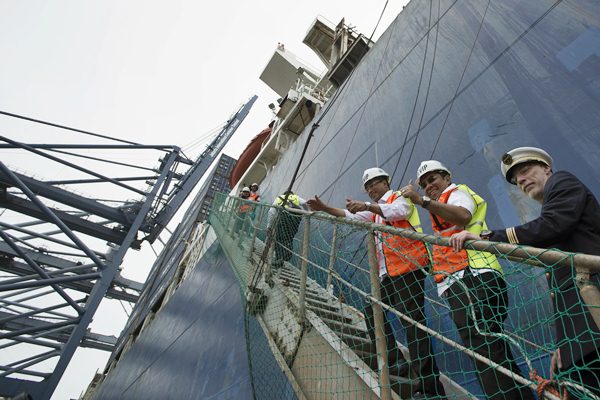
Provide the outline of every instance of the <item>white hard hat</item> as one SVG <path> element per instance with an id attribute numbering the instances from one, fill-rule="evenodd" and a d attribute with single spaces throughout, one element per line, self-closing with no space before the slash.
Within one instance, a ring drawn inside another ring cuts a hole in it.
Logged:
<path id="1" fill-rule="evenodd" d="M 444 171 L 451 175 L 450 171 L 440 162 L 435 160 L 430 160 L 426 161 L 422 161 L 417 171 L 417 175 L 416 180 L 417 185 L 420 185 L 420 178 L 424 175 L 430 172 L 435 171 Z"/>
<path id="2" fill-rule="evenodd" d="M 252 182 L 251 187 L 253 186 L 257 186 L 258 187 L 259 186 L 258 183 L 253 183 Z"/>
<path id="3" fill-rule="evenodd" d="M 539 148 L 533 147 L 520 147 L 511 150 L 502 156 L 501 169 L 503 175 L 509 183 L 515 184 L 512 180 L 512 173 L 514 172 L 513 168 L 518 165 L 528 162 L 540 162 L 551 168 L 553 161 L 550 155 L 545 151 Z"/>
<path id="4" fill-rule="evenodd" d="M 242 190 L 242 192 L 250 192 L 250 188 L 248 187 L 243 187 Z"/>
<path id="5" fill-rule="evenodd" d="M 362 180 L 363 186 L 369 181 L 377 177 L 385 177 L 389 184 L 389 174 L 382 169 L 377 167 L 373 167 L 375 168 L 370 168 L 365 170 L 363 174 Z"/>

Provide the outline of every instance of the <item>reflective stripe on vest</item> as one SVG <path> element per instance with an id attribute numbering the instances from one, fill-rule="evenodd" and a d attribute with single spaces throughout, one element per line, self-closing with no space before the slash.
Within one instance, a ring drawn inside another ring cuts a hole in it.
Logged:
<path id="1" fill-rule="evenodd" d="M 502 273 L 502 268 L 493 254 L 486 252 L 471 250 L 461 250 L 457 253 L 450 247 L 433 245 L 433 264 L 434 278 L 436 282 L 440 282 L 452 273 L 462 270 L 468 265 L 472 268 L 478 269 L 483 268 L 490 268 Z M 437 201 L 446 204 L 451 194 L 455 190 L 461 190 L 471 196 L 475 203 L 475 211 L 471 219 L 465 228 L 467 231 L 478 234 L 487 229 L 485 218 L 487 210 L 487 204 L 484 199 L 479 196 L 466 185 L 460 184 L 455 188 L 443 193 Z M 438 236 L 448 237 L 463 230 L 462 228 L 445 221 L 438 216 L 431 214 L 433 232 Z"/>
<path id="2" fill-rule="evenodd" d="M 379 232 L 388 276 L 397 276 L 419 269 L 420 266 L 427 266 L 429 262 L 429 255 L 423 242 L 384 232 Z M 388 221 L 373 212 L 373 221 L 403 229 L 410 229 L 418 232 L 422 232 L 419 216 L 414 205 L 410 200 L 406 199 L 410 207 L 410 212 L 408 220 Z M 387 199 L 386 204 L 391 204 L 400 196 L 399 192 L 395 192 Z M 379 253 L 377 257 L 382 257 Z"/>
<path id="3" fill-rule="evenodd" d="M 259 197 L 260 197 L 258 193 L 251 193 L 248 199 L 253 201 L 257 202 L 259 201 Z"/>

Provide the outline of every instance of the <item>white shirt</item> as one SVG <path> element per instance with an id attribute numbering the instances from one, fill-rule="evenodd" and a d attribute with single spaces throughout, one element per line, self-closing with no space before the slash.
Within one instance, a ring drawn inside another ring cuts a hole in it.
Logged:
<path id="1" fill-rule="evenodd" d="M 465 208 L 472 215 L 474 214 L 476 205 L 474 200 L 471 195 L 460 189 L 452 191 L 448 199 L 447 204 Z M 441 297 L 444 292 L 454 283 L 458 280 L 463 278 L 465 269 L 452 274 L 442 281 L 437 284 L 438 295 Z M 479 268 L 481 269 L 470 268 L 470 272 L 475 276 L 487 272 L 494 271 L 492 268 Z M 442 192 L 445 193 L 458 187 L 457 184 L 451 184 Z"/>
<path id="2" fill-rule="evenodd" d="M 351 220 L 373 222 L 373 215 L 375 215 L 375 223 L 381 224 L 383 225 L 386 221 L 390 222 L 408 219 L 411 210 L 411 206 L 404 197 L 398 196 L 391 204 L 387 204 L 387 200 L 392 196 L 393 190 L 389 190 L 378 200 L 378 204 L 382 212 L 383 217 L 378 214 L 373 213 L 369 211 L 362 211 L 355 214 L 350 213 L 348 210 L 344 210 L 345 214 L 345 217 Z M 381 279 L 388 274 L 380 235 L 379 231 L 376 236 L 377 255 L 379 267 L 379 275 Z"/>

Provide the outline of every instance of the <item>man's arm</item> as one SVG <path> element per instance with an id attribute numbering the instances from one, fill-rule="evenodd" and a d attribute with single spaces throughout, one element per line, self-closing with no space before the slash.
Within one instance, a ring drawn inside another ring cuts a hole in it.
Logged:
<path id="1" fill-rule="evenodd" d="M 379 214 L 388 221 L 391 222 L 405 220 L 409 218 L 414 209 L 414 206 L 410 204 L 408 200 L 401 196 L 397 196 L 392 203 L 384 203 L 378 204 Z"/>
<path id="2" fill-rule="evenodd" d="M 463 207 L 459 206 L 442 203 L 432 199 L 427 207 L 427 211 L 440 217 L 444 220 L 451 223 L 455 225 L 464 227 L 468 224 L 472 217 L 471 213 Z"/>
<path id="3" fill-rule="evenodd" d="M 460 206 L 442 203 L 432 199 L 426 209 L 431 213 L 440 217 L 446 221 L 459 226 L 466 226 L 469 222 L 472 216 L 470 212 L 465 208 Z M 417 191 L 415 187 L 413 186 L 411 182 L 400 190 L 403 197 L 408 198 L 415 204 L 422 206 L 423 202 L 423 198 Z"/>
<path id="4" fill-rule="evenodd" d="M 525 244 L 540 247 L 547 247 L 555 244 L 571 234 L 578 224 L 586 204 L 586 189 L 578 179 L 569 173 L 565 172 L 558 172 L 549 178 L 544 193 L 544 200 L 540 217 L 520 226 L 508 228 L 504 230 L 493 230 L 490 240 L 507 242 L 515 244 Z"/>
<path id="5" fill-rule="evenodd" d="M 352 214 L 363 213 L 367 212 L 377 214 L 383 217 L 383 212 L 381 207 L 382 206 L 376 203 L 371 203 L 367 204 L 366 202 L 355 200 L 347 199 L 346 210 Z M 369 214 L 368 220 L 371 216 Z"/>
<path id="6" fill-rule="evenodd" d="M 464 230 L 460 232 L 453 234 L 450 239 L 450 243 L 454 250 L 458 252 L 463 249 L 464 243 L 468 240 L 481 240 L 480 236 L 468 231 Z"/>
<path id="7" fill-rule="evenodd" d="M 345 217 L 346 215 L 343 209 L 330 206 L 323 202 L 319 197 L 315 195 L 315 198 L 305 201 L 309 208 L 315 211 L 322 211 L 334 216 L 341 217 Z"/>

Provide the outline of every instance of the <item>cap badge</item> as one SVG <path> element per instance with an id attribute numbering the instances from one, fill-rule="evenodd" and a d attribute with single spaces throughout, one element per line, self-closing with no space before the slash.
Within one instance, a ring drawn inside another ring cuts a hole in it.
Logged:
<path id="1" fill-rule="evenodd" d="M 502 162 L 506 165 L 508 165 L 512 164 L 513 160 L 513 158 L 510 154 L 506 153 L 502 156 Z"/>

